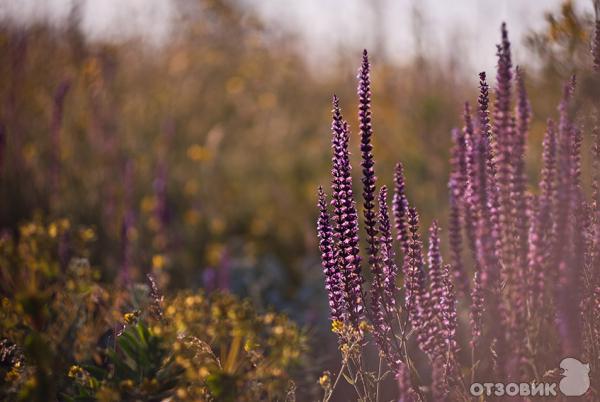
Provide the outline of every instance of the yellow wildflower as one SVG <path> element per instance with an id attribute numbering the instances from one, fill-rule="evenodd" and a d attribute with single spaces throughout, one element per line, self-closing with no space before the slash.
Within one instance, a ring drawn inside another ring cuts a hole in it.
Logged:
<path id="1" fill-rule="evenodd" d="M 136 310 L 137 311 L 125 313 L 123 317 L 124 321 L 128 324 L 132 324 L 136 322 L 140 314 L 140 312 Z"/>
<path id="2" fill-rule="evenodd" d="M 329 388 L 331 385 L 331 377 L 329 372 L 327 371 L 326 371 L 320 376 L 319 380 L 319 384 L 324 388 Z"/>
<path id="3" fill-rule="evenodd" d="M 332 332 L 337 333 L 341 333 L 341 332 L 343 328 L 343 322 L 342 322 L 338 320 L 333 320 L 331 328 L 332 328 Z"/>

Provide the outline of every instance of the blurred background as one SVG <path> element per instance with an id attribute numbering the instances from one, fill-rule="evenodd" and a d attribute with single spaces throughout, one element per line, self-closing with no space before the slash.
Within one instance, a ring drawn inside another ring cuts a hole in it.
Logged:
<path id="1" fill-rule="evenodd" d="M 486 70 L 492 82 L 500 23 L 506 20 L 513 45 L 513 63 L 524 68 L 535 115 L 529 141 L 528 168 L 536 178 L 545 118 L 554 113 L 564 78 L 579 71 L 581 99 L 592 98 L 599 90 L 587 75 L 590 70 L 589 33 L 593 18 L 592 1 L 465 1 L 457 2 L 376 0 L 282 2 L 273 0 L 101 0 L 0 0 L 0 228 L 13 233 L 21 222 L 62 218 L 95 228 L 91 262 L 102 270 L 103 281 L 128 284 L 153 271 L 164 289 L 224 289 L 252 299 L 260 308 L 271 306 L 286 313 L 332 345 L 332 362 L 337 361 L 334 336 L 328 335 L 327 310 L 315 233 L 317 185 L 330 185 L 330 97 L 335 92 L 341 99 L 345 116 L 356 129 L 356 75 L 363 47 L 369 49 L 372 65 L 374 148 L 379 184 L 391 184 L 393 165 L 400 159 L 405 165 L 410 201 L 418 206 L 426 226 L 435 216 L 445 226 L 447 207 L 448 154 L 451 128 L 460 126 L 463 103 L 476 100 L 478 71 Z M 351 139 L 355 157 L 359 155 L 356 135 Z"/>

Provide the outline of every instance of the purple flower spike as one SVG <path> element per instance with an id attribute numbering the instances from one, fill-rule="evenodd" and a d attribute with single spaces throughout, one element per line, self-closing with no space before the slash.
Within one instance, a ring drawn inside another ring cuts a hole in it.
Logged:
<path id="1" fill-rule="evenodd" d="M 553 220 L 550 215 L 556 201 L 557 138 L 555 125 L 552 120 L 548 119 L 546 132 L 543 142 L 543 152 L 542 156 L 543 162 L 539 183 L 540 193 L 535 214 L 531 224 L 529 239 L 529 266 L 532 277 L 529 286 L 530 299 L 533 306 L 539 306 L 540 301 L 547 283 L 557 278 L 552 273 L 551 257 L 555 246 L 555 239 L 553 227 Z"/>
<path id="2" fill-rule="evenodd" d="M 422 244 L 419 233 L 419 216 L 415 208 L 410 207 L 408 211 L 408 220 L 407 220 L 409 235 L 409 250 L 407 256 L 404 260 L 404 264 L 403 268 L 405 280 L 405 308 L 408 312 L 409 320 L 414 329 L 418 329 L 420 325 L 419 316 L 420 316 L 419 307 L 424 290 L 425 280 L 424 276 L 423 263 Z"/>
<path id="3" fill-rule="evenodd" d="M 596 16 L 595 21 L 595 27 L 593 37 L 592 48 L 593 64 L 595 72 L 600 72 L 600 2 L 594 1 L 595 13 Z"/>
<path id="4" fill-rule="evenodd" d="M 438 356 L 433 360 L 432 367 L 432 393 L 433 401 L 439 402 L 446 401 L 448 396 L 449 391 L 448 380 L 448 366 L 445 360 L 444 356 Z"/>
<path id="5" fill-rule="evenodd" d="M 407 255 L 409 251 L 409 238 L 407 226 L 407 219 L 409 204 L 405 192 L 405 180 L 403 170 L 403 165 L 399 161 L 396 165 L 394 175 L 394 188 L 393 205 L 392 205 L 396 231 L 397 231 L 397 239 L 401 246 L 403 257 Z"/>
<path id="6" fill-rule="evenodd" d="M 326 196 L 321 186 L 319 188 L 318 193 L 319 201 L 318 199 L 319 215 L 317 225 L 317 229 L 322 262 L 323 271 L 325 276 L 325 286 L 327 291 L 332 320 L 343 321 L 344 317 L 343 283 L 343 279 L 336 262 L 333 234 L 327 209 Z"/>
<path id="7" fill-rule="evenodd" d="M 381 262 L 383 278 L 383 288 L 386 298 L 387 307 L 389 311 L 393 311 L 395 304 L 396 281 L 398 270 L 395 261 L 395 255 L 392 243 L 393 241 L 387 203 L 387 186 L 382 186 L 379 193 L 379 229 L 380 235 L 379 239 L 381 255 Z"/>
<path id="8" fill-rule="evenodd" d="M 469 286 L 467 277 L 465 273 L 462 258 L 462 236 L 461 229 L 463 225 L 464 215 L 462 201 L 464 199 L 467 185 L 466 148 L 465 134 L 456 128 L 452 133 L 454 144 L 452 151 L 450 180 L 448 185 L 450 194 L 449 238 L 451 258 L 454 274 L 454 279 L 459 291 L 463 295 L 467 295 Z"/>
<path id="9" fill-rule="evenodd" d="M 512 131 L 511 118 L 511 97 L 512 75 L 512 65 L 510 49 L 510 43 L 505 23 L 502 23 L 501 30 L 502 37 L 501 42 L 497 47 L 497 54 L 498 60 L 495 92 L 496 96 L 494 104 L 494 123 L 493 132 L 495 135 L 498 143 L 499 171 L 499 182 L 501 177 L 506 181 L 501 184 L 507 185 L 510 173 L 510 156 Z"/>
<path id="10" fill-rule="evenodd" d="M 362 64 L 358 74 L 359 81 L 357 90 L 359 99 L 359 109 L 358 114 L 361 146 L 363 195 L 364 203 L 364 215 L 368 246 L 367 251 L 369 262 L 371 266 L 375 263 L 377 251 L 377 238 L 375 206 L 374 202 L 375 198 L 375 190 L 376 178 L 374 168 L 374 160 L 372 152 L 373 147 L 371 142 L 373 133 L 371 119 L 370 66 L 367 51 L 364 49 Z"/>
<path id="11" fill-rule="evenodd" d="M 393 240 L 387 204 L 387 186 L 382 186 L 379 193 L 378 202 L 379 211 L 378 215 L 379 227 L 379 256 L 374 272 L 373 285 L 371 291 L 371 303 L 373 318 L 373 333 L 379 347 L 394 372 L 402 360 L 401 347 L 394 335 L 391 333 L 394 319 L 396 315 L 396 281 L 398 269 L 395 263 L 395 258 L 392 244 Z"/>
<path id="12" fill-rule="evenodd" d="M 592 161 L 592 206 L 596 214 L 599 215 L 600 213 L 600 129 L 599 118 L 596 114 L 594 117 L 594 123 L 592 132 L 593 134 Z"/>
<path id="13" fill-rule="evenodd" d="M 484 288 L 491 289 L 496 285 L 499 272 L 499 266 L 496 253 L 498 217 L 495 179 L 495 166 L 491 156 L 490 141 L 491 136 L 488 112 L 489 96 L 485 73 L 481 72 L 480 79 L 479 114 L 481 130 L 477 143 L 477 171 L 476 186 L 478 194 L 473 195 L 478 203 L 477 209 L 479 213 L 477 229 L 477 236 L 479 245 L 477 258 L 482 268 L 481 280 Z"/>
<path id="14" fill-rule="evenodd" d="M 345 304 L 350 322 L 357 327 L 363 316 L 363 301 L 361 268 L 358 243 L 358 217 L 352 187 L 351 168 L 348 149 L 349 129 L 347 124 L 342 117 L 338 98 L 333 96 L 332 146 L 333 150 L 332 185 L 333 192 L 332 203 L 334 210 L 334 231 L 336 239 L 337 250 L 336 255 L 344 280 L 345 298 Z"/>
<path id="15" fill-rule="evenodd" d="M 507 260 L 505 265 L 507 280 L 512 280 L 513 267 L 511 234 L 509 230 L 511 224 L 510 215 L 513 208 L 511 194 L 511 184 L 513 173 L 513 160 L 514 122 L 511 111 L 512 64 L 508 36 L 505 22 L 501 27 L 502 38 L 501 44 L 497 46 L 497 54 L 498 60 L 495 93 L 494 112 L 494 123 L 492 132 L 495 140 L 490 142 L 496 167 L 496 183 L 498 187 L 498 214 L 499 226 L 502 231 L 500 239 L 502 256 Z"/>
<path id="16" fill-rule="evenodd" d="M 475 135 L 471 114 L 470 106 L 468 102 L 464 106 L 464 111 L 463 115 L 464 121 L 464 126 L 463 130 L 465 145 L 465 177 L 466 185 L 463 199 L 465 227 L 466 235 L 473 259 L 477 258 L 476 233 L 479 214 L 479 196 L 477 174 L 477 159 L 478 141 Z"/>
<path id="17" fill-rule="evenodd" d="M 444 286 L 442 276 L 442 259 L 440 251 L 440 235 L 439 237 L 440 229 L 436 220 L 433 222 L 429 230 L 429 238 L 428 261 L 429 275 L 431 294 L 431 300 L 435 314 L 439 313 L 441 309 L 440 303 L 442 298 L 443 288 Z"/>
<path id="18" fill-rule="evenodd" d="M 479 344 L 480 336 L 481 338 L 483 314 L 485 310 L 483 291 L 479 272 L 475 272 L 473 280 L 473 285 L 471 295 L 471 305 L 470 318 L 472 339 L 471 342 L 471 347 L 475 348 Z"/>
<path id="19" fill-rule="evenodd" d="M 443 291 L 441 297 L 442 329 L 445 342 L 448 349 L 453 352 L 457 350 L 456 333 L 456 329 L 458 324 L 457 317 L 456 296 L 450 275 L 451 266 L 446 263 L 442 270 Z"/>
<path id="20" fill-rule="evenodd" d="M 513 221 L 515 230 L 513 236 L 518 241 L 515 253 L 516 263 L 522 274 L 526 263 L 527 247 L 527 233 L 528 229 L 527 206 L 525 192 L 527 179 L 525 172 L 525 146 L 527 137 L 529 122 L 531 118 L 531 107 L 527 95 L 522 72 L 517 66 L 516 73 L 517 89 L 518 93 L 517 110 L 517 128 L 515 133 L 514 150 L 514 173 L 512 185 L 512 196 L 514 208 L 514 214 Z M 523 282 L 523 278 L 519 278 L 519 282 Z"/>
<path id="21" fill-rule="evenodd" d="M 399 395 L 398 402 L 415 402 L 419 401 L 419 397 L 417 393 L 413 387 L 410 375 L 410 370 L 408 366 L 404 363 L 402 363 L 399 368 L 396 374 L 396 379 L 398 387 Z"/>
<path id="22" fill-rule="evenodd" d="M 442 258 L 440 252 L 439 226 L 435 220 L 429 230 L 428 268 L 429 280 L 429 291 L 427 297 L 421 302 L 422 316 L 422 325 L 424 329 L 420 332 L 423 351 L 433 357 L 442 352 L 445 342 L 442 325 L 442 301 L 445 289 L 445 285 L 442 270 Z"/>

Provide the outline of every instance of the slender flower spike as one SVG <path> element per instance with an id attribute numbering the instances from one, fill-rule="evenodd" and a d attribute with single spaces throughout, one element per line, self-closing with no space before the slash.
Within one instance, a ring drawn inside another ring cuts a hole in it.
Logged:
<path id="1" fill-rule="evenodd" d="M 595 27 L 593 37 L 592 49 L 593 63 L 594 69 L 596 72 L 600 72 L 600 1 L 596 0 L 594 1 L 595 17 Z"/>
<path id="2" fill-rule="evenodd" d="M 479 344 L 479 340 L 482 334 L 482 318 L 485 310 L 482 285 L 479 272 L 477 270 L 474 275 L 471 297 L 471 307 L 470 318 L 472 339 L 471 342 L 471 347 L 475 348 Z"/>
<path id="3" fill-rule="evenodd" d="M 387 204 L 387 186 L 382 186 L 379 192 L 378 203 L 379 239 L 379 255 L 374 272 L 371 294 L 371 305 L 373 321 L 373 333 L 380 349 L 387 360 L 391 369 L 395 370 L 402 361 L 401 346 L 397 341 L 392 333 L 392 328 L 396 315 L 396 278 L 398 273 L 392 244 L 393 240 Z"/>
<path id="4" fill-rule="evenodd" d="M 465 175 L 463 179 L 465 182 L 465 189 L 462 202 L 464 209 L 464 221 L 467 240 L 473 259 L 477 258 L 476 233 L 479 214 L 479 208 L 477 170 L 477 148 L 478 141 L 475 135 L 471 114 L 470 106 L 468 102 L 464 104 L 464 114 L 463 112 L 464 123 L 463 134 L 464 132 L 465 150 L 464 160 L 465 168 Z"/>
<path id="5" fill-rule="evenodd" d="M 422 244 L 419 233 L 419 216 L 415 208 L 412 207 L 408 209 L 408 220 L 407 220 L 409 235 L 409 250 L 407 256 L 404 260 L 404 264 L 403 268 L 405 280 L 405 307 L 408 312 L 409 320 L 414 329 L 419 329 L 422 323 L 420 321 L 421 313 L 420 309 L 424 306 L 425 298 L 425 282 Z"/>
<path id="6" fill-rule="evenodd" d="M 353 326 L 357 327 L 363 316 L 363 300 L 361 266 L 358 243 L 358 218 L 355 201 L 353 196 L 351 170 L 348 147 L 349 135 L 349 129 L 341 114 L 338 97 L 334 96 L 333 100 L 332 143 L 333 150 L 332 185 L 333 192 L 332 203 L 334 210 L 334 231 L 336 239 L 336 260 L 341 270 L 344 279 L 345 305 L 349 319 Z"/>
<path id="7" fill-rule="evenodd" d="M 441 302 L 444 284 L 442 274 L 442 259 L 440 251 L 440 235 L 439 237 L 440 229 L 436 220 L 433 222 L 429 230 L 429 239 L 428 260 L 431 300 L 433 308 L 435 314 L 438 314 L 441 310 Z"/>
<path id="8" fill-rule="evenodd" d="M 552 120 L 548 119 L 546 132 L 543 142 L 542 165 L 539 185 L 540 193 L 530 227 L 528 261 L 531 277 L 528 282 L 531 302 L 534 307 L 538 306 L 544 292 L 546 282 L 550 282 L 548 273 L 551 268 L 550 260 L 555 246 L 555 239 L 553 227 L 554 219 L 551 215 L 556 199 L 557 142 L 555 125 Z"/>
<path id="9" fill-rule="evenodd" d="M 456 351 L 457 343 L 455 338 L 457 325 L 458 326 L 456 304 L 456 295 L 450 275 L 451 266 L 447 263 L 442 270 L 443 291 L 441 296 L 442 326 L 444 339 L 449 350 Z"/>
<path id="10" fill-rule="evenodd" d="M 394 175 L 394 193 L 392 206 L 396 230 L 397 232 L 397 239 L 401 246 L 403 257 L 407 255 L 409 251 L 409 239 L 407 222 L 408 210 L 409 207 L 407 198 L 405 192 L 405 180 L 403 170 L 403 165 L 399 161 L 396 165 Z"/>
<path id="11" fill-rule="evenodd" d="M 510 47 L 506 26 L 504 22 L 501 27 L 502 41 L 497 47 L 497 54 L 498 60 L 495 93 L 494 111 L 493 115 L 494 119 L 492 132 L 495 136 L 490 142 L 495 163 L 496 181 L 498 196 L 498 208 L 497 215 L 501 231 L 499 240 L 501 244 L 500 251 L 505 260 L 506 279 L 511 281 L 514 263 L 512 259 L 513 254 L 512 245 L 513 234 L 510 230 L 511 224 L 510 215 L 513 209 L 511 194 L 512 177 L 514 173 L 513 158 L 515 124 L 511 114 L 512 66 Z"/>
<path id="12" fill-rule="evenodd" d="M 150 290 L 149 295 L 151 302 L 149 310 L 152 315 L 159 320 L 163 320 L 163 307 L 164 297 L 158 286 L 157 282 L 154 276 L 149 272 L 146 277 L 150 285 Z"/>
<path id="13" fill-rule="evenodd" d="M 429 230 L 428 268 L 429 284 L 429 292 L 420 305 L 422 312 L 421 318 L 423 330 L 418 334 L 421 338 L 422 350 L 432 356 L 438 355 L 444 348 L 445 342 L 442 322 L 443 300 L 446 286 L 442 270 L 442 259 L 440 251 L 440 239 L 439 234 L 440 230 L 436 221 L 434 221 Z"/>
<path id="14" fill-rule="evenodd" d="M 434 360 L 432 364 L 432 395 L 434 401 L 446 401 L 448 396 L 449 391 L 448 384 L 448 367 L 443 356 L 437 356 Z"/>
<path id="15" fill-rule="evenodd" d="M 450 246 L 451 259 L 454 272 L 454 280 L 459 290 L 463 295 L 467 294 L 469 285 L 467 277 L 465 273 L 462 258 L 462 236 L 461 229 L 463 225 L 464 217 L 464 208 L 461 201 L 464 199 L 466 188 L 466 145 L 465 136 L 462 131 L 455 129 L 452 133 L 452 137 L 454 141 L 451 163 L 452 168 L 448 185 L 450 194 L 449 242 Z"/>
<path id="16" fill-rule="evenodd" d="M 372 152 L 373 147 L 371 142 L 373 133 L 371 119 L 371 100 L 370 77 L 370 66 L 367 51 L 364 50 L 363 55 L 362 64 L 358 74 L 358 87 L 359 109 L 358 113 L 361 147 L 362 165 L 362 176 L 365 226 L 367 235 L 367 253 L 369 260 L 369 265 L 374 266 L 377 252 L 377 239 L 375 204 L 374 205 L 376 178 L 374 168 L 374 160 Z"/>
<path id="17" fill-rule="evenodd" d="M 518 96 L 516 111 L 517 111 L 517 128 L 515 134 L 513 162 L 514 172 L 512 180 L 512 202 L 514 206 L 513 212 L 514 232 L 513 236 L 518 242 L 516 249 L 516 259 L 520 272 L 524 272 L 524 268 L 527 251 L 527 240 L 528 222 L 526 213 L 527 209 L 525 193 L 526 186 L 525 161 L 525 146 L 527 138 L 528 128 L 529 122 L 531 118 L 531 109 L 524 82 L 522 71 L 517 66 L 516 73 L 516 77 Z M 518 280 L 522 283 L 522 277 Z"/>
<path id="18" fill-rule="evenodd" d="M 399 367 L 398 371 L 396 374 L 396 379 L 398 387 L 399 395 L 398 402 L 416 402 L 420 400 L 417 393 L 413 388 L 410 376 L 410 370 L 408 366 L 403 362 Z"/>
<path id="19" fill-rule="evenodd" d="M 477 152 L 477 186 L 478 194 L 476 198 L 479 204 L 477 208 L 480 214 L 477 227 L 478 249 L 478 262 L 481 267 L 481 280 L 484 288 L 494 292 L 499 284 L 500 263 L 497 254 L 499 246 L 498 195 L 495 178 L 495 169 L 490 142 L 491 135 L 488 111 L 489 97 L 485 73 L 481 72 L 480 77 L 479 114 L 481 127 L 481 133 L 478 137 Z"/>
<path id="20" fill-rule="evenodd" d="M 323 271 L 325 276 L 325 285 L 328 296 L 332 321 L 343 321 L 344 308 L 343 307 L 343 280 L 336 262 L 333 234 L 327 209 L 326 196 L 321 186 L 319 187 L 318 198 L 319 216 L 317 225 L 317 229 L 322 262 Z"/>
<path id="21" fill-rule="evenodd" d="M 398 270 L 395 260 L 395 255 L 392 243 L 393 241 L 387 203 L 387 186 L 382 186 L 379 193 L 379 212 L 378 216 L 379 224 L 379 230 L 380 234 L 379 239 L 381 255 L 380 259 L 383 270 L 383 290 L 385 295 L 386 307 L 390 312 L 393 311 L 395 304 L 396 281 Z"/>
<path id="22" fill-rule="evenodd" d="M 596 113 L 594 116 L 594 123 L 592 131 L 593 136 L 592 159 L 592 206 L 596 215 L 600 217 L 600 126 L 599 117 Z"/>
<path id="23" fill-rule="evenodd" d="M 496 91 L 496 96 L 494 104 L 494 123 L 493 132 L 496 137 L 498 147 L 497 151 L 498 179 L 500 186 L 505 186 L 501 192 L 507 197 L 510 190 L 509 183 L 511 173 L 511 154 L 512 142 L 511 107 L 512 65 L 510 49 L 510 43 L 508 39 L 508 34 L 505 23 L 502 23 L 501 29 L 502 37 L 501 44 L 497 46 L 497 54 L 498 60 L 495 93 Z"/>

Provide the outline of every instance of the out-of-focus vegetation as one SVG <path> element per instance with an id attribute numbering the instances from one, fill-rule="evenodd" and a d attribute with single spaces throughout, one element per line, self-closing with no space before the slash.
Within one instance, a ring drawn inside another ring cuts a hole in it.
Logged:
<path id="1" fill-rule="evenodd" d="M 315 237 L 315 188 L 330 181 L 330 100 L 334 88 L 342 100 L 354 99 L 357 54 L 339 53 L 336 65 L 316 70 L 308 67 L 292 35 L 268 27 L 254 12 L 232 0 L 181 0 L 177 32 L 159 48 L 136 39 L 106 42 L 91 40 L 82 33 L 78 11 L 74 9 L 67 25 L 59 27 L 41 23 L 24 27 L 5 20 L 0 23 L 0 228 L 3 232 L 0 267 L 2 360 L 0 375 L 2 397 L 33 399 L 44 387 L 67 396 L 108 400 L 179 392 L 180 387 L 161 377 L 167 371 L 192 394 L 228 392 L 253 383 L 259 395 L 285 395 L 291 391 L 290 373 L 305 343 L 299 331 L 282 316 L 263 313 L 268 305 L 284 311 L 300 323 L 320 323 L 319 328 L 326 328 L 327 309 Z M 399 65 L 371 51 L 375 144 L 379 172 L 390 172 L 399 159 L 405 164 L 409 197 L 418 207 L 426 227 L 435 215 L 445 228 L 451 127 L 459 126 L 463 101 L 475 99 L 475 77 L 463 77 L 458 60 L 432 60 L 422 56 Z M 545 116 L 552 115 L 560 95 L 560 82 L 576 71 L 582 94 L 593 99 L 599 88 L 588 72 L 591 16 L 577 15 L 568 1 L 562 8 L 547 16 L 547 27 L 527 37 L 532 67 L 524 66 L 534 111 L 530 134 L 533 152 L 527 153 L 529 177 L 536 177 Z M 137 285 L 151 272 L 166 295 L 163 318 L 153 318 L 147 311 L 149 288 Z M 210 345 L 213 353 L 190 359 L 200 349 L 177 338 L 181 325 Z M 152 368 L 141 381 L 129 382 L 141 359 L 149 358 Z M 253 299 L 259 313 L 231 296 L 210 293 L 220 288 Z M 357 127 L 355 103 L 341 104 L 353 128 Z M 125 365 L 118 377 L 107 375 L 102 364 Z M 131 334 L 130 345 L 116 347 L 115 332 Z M 211 334 L 217 324 L 226 327 L 229 335 Z M 123 330 L 124 313 L 135 314 Z M 310 369 L 318 371 L 323 362 L 317 358 Z M 197 303 L 198 309 L 186 309 L 187 303 Z M 291 350 L 281 343 L 283 337 L 290 342 Z M 148 333 L 153 342 L 140 342 Z M 109 356 L 107 341 L 116 353 Z M 351 138 L 355 150 L 358 138 Z"/>
<path id="2" fill-rule="evenodd" d="M 84 256 L 94 234 L 90 228 L 77 229 L 64 219 L 45 225 L 39 222 L 26 224 L 20 228 L 18 237 L 2 236 L 0 258 L 2 270 L 2 308 L 0 315 L 0 398 L 4 400 L 47 401 L 52 394 L 65 401 L 111 401 L 210 400 L 231 401 L 286 400 L 295 394 L 294 373 L 306 374 L 306 336 L 289 318 L 273 312 L 257 313 L 250 303 L 229 294 L 185 291 L 172 297 L 164 297 L 152 279 L 144 284 L 135 284 L 128 292 L 99 284 L 99 270 L 90 266 L 86 258 L 76 257 L 67 264 L 62 260 L 64 239 L 68 237 L 79 243 L 74 255 Z"/>
<path id="3" fill-rule="evenodd" d="M 177 32 L 160 50 L 136 41 L 109 43 L 89 42 L 79 30 L 76 9 L 68 27 L 56 28 L 40 25 L 20 29 L 5 22 L 2 27 L 0 88 L 4 145 L 0 182 L 2 194 L 1 226 L 14 229 L 37 211 L 53 216 L 65 216 L 94 227 L 99 238 L 93 256 L 107 268 L 102 278 L 138 279 L 152 269 L 162 284 L 175 288 L 194 286 L 224 287 L 255 296 L 255 300 L 292 308 L 315 305 L 314 289 L 320 289 L 314 238 L 314 187 L 325 180 L 329 157 L 328 105 L 333 88 L 352 88 L 356 72 L 352 63 L 342 63 L 345 58 L 356 60 L 355 55 L 340 55 L 340 66 L 320 75 L 307 67 L 291 36 L 273 32 L 248 10 L 242 9 L 233 1 L 203 1 L 181 4 L 185 9 Z M 441 67 L 423 60 L 398 67 L 374 55 L 378 149 L 382 163 L 391 167 L 400 155 L 411 168 L 412 181 L 421 183 L 414 195 L 428 212 L 438 208 L 444 189 L 446 146 L 450 142 L 448 128 L 457 122 L 455 115 L 464 96 L 457 73 L 448 74 Z M 348 114 L 357 105 L 347 103 Z"/>

